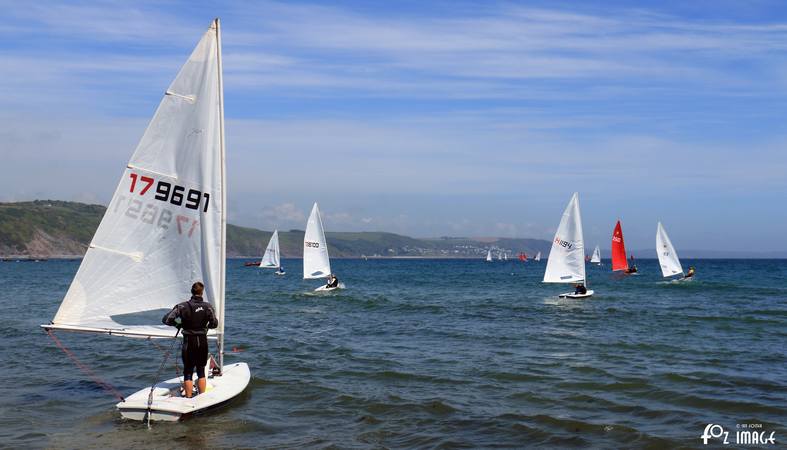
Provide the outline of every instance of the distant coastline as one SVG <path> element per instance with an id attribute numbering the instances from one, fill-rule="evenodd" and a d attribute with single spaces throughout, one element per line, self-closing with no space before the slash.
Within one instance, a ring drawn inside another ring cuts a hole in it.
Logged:
<path id="1" fill-rule="evenodd" d="M 49 259 L 81 259 L 106 209 L 103 205 L 92 205 L 75 202 L 48 200 L 38 200 L 28 202 L 0 203 L 0 261 L 21 261 Z M 387 232 L 327 232 L 327 239 L 331 258 L 371 259 L 483 259 L 490 250 L 497 261 L 498 254 L 507 256 L 509 261 L 515 260 L 520 252 L 532 256 L 541 251 L 543 260 L 547 259 L 551 246 L 549 241 L 541 239 L 486 237 L 461 237 L 415 238 Z M 254 259 L 260 257 L 273 232 L 227 224 L 227 254 L 228 258 Z M 680 249 L 680 258 L 703 259 L 787 259 L 787 252 L 750 252 Z M 300 258 L 302 254 L 303 230 L 279 230 L 282 255 L 285 259 Z M 635 249 L 629 252 L 639 259 L 656 259 L 655 249 Z"/>

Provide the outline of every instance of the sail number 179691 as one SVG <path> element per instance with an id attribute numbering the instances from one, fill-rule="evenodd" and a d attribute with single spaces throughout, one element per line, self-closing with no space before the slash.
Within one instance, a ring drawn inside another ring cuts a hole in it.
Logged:
<path id="1" fill-rule="evenodd" d="M 195 210 L 199 210 L 204 198 L 203 212 L 207 212 L 210 199 L 210 194 L 196 189 L 187 189 L 183 186 L 177 185 L 161 180 L 156 181 L 153 177 L 141 176 L 136 173 L 129 173 L 131 179 L 130 192 L 134 193 L 139 186 L 138 194 L 144 196 L 155 183 L 155 199 L 160 201 L 169 203 L 178 206 L 184 206 L 189 209 Z"/>

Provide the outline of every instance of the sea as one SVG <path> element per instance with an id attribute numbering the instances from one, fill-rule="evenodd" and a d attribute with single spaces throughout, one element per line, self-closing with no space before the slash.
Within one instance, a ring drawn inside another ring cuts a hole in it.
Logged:
<path id="1" fill-rule="evenodd" d="M 227 263 L 226 362 L 248 362 L 253 377 L 246 391 L 225 407 L 178 423 L 141 423 L 121 419 L 112 393 L 93 381 L 86 370 L 126 395 L 153 383 L 164 353 L 147 340 L 62 332 L 55 335 L 83 365 L 82 369 L 38 326 L 53 319 L 80 261 L 1 262 L 0 272 L 2 316 L 0 358 L 4 382 L 0 383 L 0 447 L 69 449 L 314 448 L 785 448 L 787 433 L 787 260 L 683 260 L 684 266 L 696 266 L 696 279 L 689 282 L 664 281 L 656 260 L 639 260 L 638 276 L 613 275 L 608 264 L 587 266 L 589 285 L 597 294 L 586 300 L 557 299 L 572 286 L 541 283 L 546 261 L 536 262 L 435 259 L 335 259 L 331 266 L 347 289 L 329 294 L 314 294 L 320 280 L 302 280 L 301 260 L 284 260 L 285 277 L 232 260 Z M 739 431 L 756 431 L 775 438 L 776 445 L 733 445 Z M 176 375 L 171 358 L 162 369 L 162 379 Z"/>

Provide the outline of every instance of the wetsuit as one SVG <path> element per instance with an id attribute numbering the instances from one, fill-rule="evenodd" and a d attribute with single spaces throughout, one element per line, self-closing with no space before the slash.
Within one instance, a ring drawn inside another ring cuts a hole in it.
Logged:
<path id="1" fill-rule="evenodd" d="M 211 304 L 203 300 L 202 296 L 192 296 L 190 300 L 177 305 L 161 320 L 165 325 L 177 326 L 176 318 L 179 318 L 183 336 L 182 357 L 184 368 L 183 372 L 185 380 L 191 380 L 195 369 L 199 378 L 205 378 L 205 368 L 208 358 L 208 349 L 207 330 L 218 327 L 218 322 Z"/>
<path id="2" fill-rule="evenodd" d="M 583 295 L 587 294 L 587 290 L 585 286 L 584 285 L 580 285 L 575 288 L 575 294 L 578 295 Z"/>
<path id="3" fill-rule="evenodd" d="M 338 278 L 334 277 L 333 276 L 332 281 L 327 282 L 327 287 L 331 288 L 336 287 L 337 287 L 339 282 Z"/>

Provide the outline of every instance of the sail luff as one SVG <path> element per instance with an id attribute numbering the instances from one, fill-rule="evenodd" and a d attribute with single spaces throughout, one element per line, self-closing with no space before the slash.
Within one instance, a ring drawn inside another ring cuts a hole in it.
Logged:
<path id="1" fill-rule="evenodd" d="M 217 63 L 219 118 L 221 177 L 221 195 L 222 199 L 221 222 L 220 278 L 220 283 L 219 293 L 220 301 L 219 324 L 217 329 L 218 335 L 219 361 L 218 360 L 219 370 L 223 369 L 224 347 L 225 302 L 226 260 L 226 200 L 227 196 L 226 189 L 226 169 L 225 146 L 224 112 L 223 89 L 223 72 L 221 46 L 221 36 L 219 18 L 215 18 L 214 22 L 217 44 Z"/>

